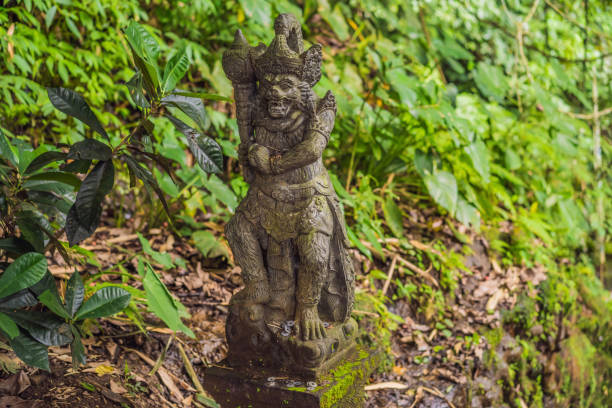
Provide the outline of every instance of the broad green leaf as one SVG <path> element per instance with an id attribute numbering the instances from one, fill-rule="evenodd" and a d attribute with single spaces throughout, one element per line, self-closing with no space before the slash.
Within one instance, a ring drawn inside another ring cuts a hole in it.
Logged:
<path id="1" fill-rule="evenodd" d="M 169 328 L 175 331 L 180 331 L 192 338 L 196 338 L 193 332 L 186 326 L 182 322 L 179 315 L 179 311 L 172 296 L 166 287 L 149 265 L 147 265 L 147 272 L 143 280 L 143 285 L 147 295 L 147 303 L 150 310 L 166 323 Z"/>
<path id="2" fill-rule="evenodd" d="M 28 307 L 30 307 L 35 305 L 39 302 L 29 289 L 24 289 L 4 298 L 0 299 L 0 309 L 7 310 L 13 310 Z"/>
<path id="3" fill-rule="evenodd" d="M 39 297 L 40 302 L 44 304 L 50 310 L 58 316 L 67 319 L 71 318 L 70 314 L 67 312 L 58 295 L 53 291 L 47 288 Z"/>
<path id="4" fill-rule="evenodd" d="M 369 258 L 368 259 L 372 260 L 372 254 L 370 250 L 364 245 L 356 235 L 350 226 L 347 225 L 347 235 L 351 243 L 356 247 L 365 255 Z"/>
<path id="5" fill-rule="evenodd" d="M 461 197 L 458 197 L 457 207 L 455 215 L 456 219 L 460 222 L 467 226 L 472 225 L 479 232 L 480 226 L 480 217 L 476 208 Z"/>
<path id="6" fill-rule="evenodd" d="M 7 138 L 4 134 L 0 128 L 0 157 L 6 160 L 13 165 L 16 166 L 18 165 L 17 158 L 12 146 Z"/>
<path id="7" fill-rule="evenodd" d="M 470 158 L 475 169 L 480 175 L 485 183 L 487 185 L 490 181 L 490 176 L 489 155 L 488 150 L 486 146 L 482 140 L 476 139 L 469 145 L 464 148 L 465 151 Z"/>
<path id="8" fill-rule="evenodd" d="M 68 172 L 56 171 L 47 171 L 42 173 L 38 173 L 28 177 L 28 180 L 49 181 L 53 181 L 62 183 L 67 184 L 77 189 L 81 186 L 81 181 L 78 177 L 73 174 Z"/>
<path id="9" fill-rule="evenodd" d="M 429 174 L 433 173 L 433 160 L 430 153 L 426 153 L 419 149 L 416 149 L 415 152 L 414 161 L 415 167 L 420 176 L 424 178 L 426 174 Z"/>
<path id="10" fill-rule="evenodd" d="M 66 225 L 66 232 L 70 246 L 75 245 L 87 238 L 93 233 L 99 224 L 101 213 L 101 204 L 105 196 L 112 188 L 114 184 L 114 167 L 112 161 L 100 161 L 88 175 L 82 183 L 74 204 L 68 214 Z"/>
<path id="11" fill-rule="evenodd" d="M 78 311 L 75 317 L 75 320 L 82 320 L 88 318 L 97 318 L 109 316 L 120 312 L 130 303 L 131 296 L 126 290 L 118 287 L 105 287 L 94 293 L 81 307 Z"/>
<path id="12" fill-rule="evenodd" d="M 172 106 L 179 109 L 195 122 L 202 131 L 206 129 L 208 122 L 204 105 L 201 99 L 194 97 L 188 97 L 188 96 L 172 94 L 167 96 L 162 99 L 162 104 L 166 106 Z"/>
<path id="13" fill-rule="evenodd" d="M 21 255 L 28 252 L 34 252 L 35 250 L 33 246 L 29 242 L 24 239 L 19 238 L 15 237 L 9 237 L 11 238 L 0 239 L 0 249 L 7 251 L 7 253 Z M 16 257 L 12 256 L 14 258 Z"/>
<path id="14" fill-rule="evenodd" d="M 166 253 L 161 253 L 153 249 L 147 239 L 139 233 L 137 233 L 140 242 L 143 248 L 143 251 L 148 255 L 156 262 L 163 266 L 165 270 L 166 269 L 172 268 L 176 265 L 172 262 L 172 258 L 170 254 Z"/>
<path id="15" fill-rule="evenodd" d="M 387 225 L 391 230 L 395 236 L 399 238 L 403 237 L 404 233 L 403 222 L 403 218 L 400 209 L 390 196 L 383 203 L 383 211 Z"/>
<path id="16" fill-rule="evenodd" d="M 67 155 L 66 153 L 54 151 L 45 152 L 38 156 L 29 164 L 24 173 L 27 174 L 34 172 L 42 168 L 48 164 L 56 161 L 65 160 Z"/>
<path id="17" fill-rule="evenodd" d="M 149 58 L 153 61 L 156 60 L 160 52 L 160 47 L 157 41 L 147 30 L 143 25 L 139 24 L 132 20 L 129 24 L 125 31 L 126 36 L 130 44 L 134 49 L 135 52 L 142 58 Z"/>
<path id="18" fill-rule="evenodd" d="M 173 90 L 189 69 L 190 62 L 187 53 L 187 48 L 184 46 L 179 48 L 175 55 L 169 60 L 165 67 L 162 82 L 162 90 L 163 94 L 167 94 Z"/>
<path id="19" fill-rule="evenodd" d="M 144 85 L 150 95 L 156 95 L 158 87 L 160 89 L 160 77 L 159 68 L 157 64 L 157 60 L 160 50 L 159 44 L 151 34 L 141 25 L 132 20 L 125 31 L 128 42 L 133 52 L 134 61 L 138 69 L 143 73 Z"/>
<path id="20" fill-rule="evenodd" d="M 188 126 L 183 122 L 170 115 L 165 115 L 175 126 L 179 130 L 186 136 L 189 148 L 198 163 L 203 170 L 208 173 L 218 173 L 222 172 L 223 164 L 223 158 L 221 148 L 216 141 L 199 133 L 194 129 Z"/>
<path id="21" fill-rule="evenodd" d="M 19 329 L 13 320 L 7 315 L 1 312 L 0 313 L 0 330 L 8 335 L 9 339 L 13 339 L 20 335 Z"/>
<path id="22" fill-rule="evenodd" d="M 143 92 L 143 76 L 141 71 L 139 71 L 125 84 L 128 88 L 131 97 L 134 104 L 142 108 L 146 109 L 150 108 L 150 104 Z"/>
<path id="23" fill-rule="evenodd" d="M 72 337 L 69 326 L 52 314 L 47 312 L 27 311 L 9 312 L 8 315 L 14 319 L 17 324 L 28 332 L 32 338 L 44 345 L 49 346 L 60 346 L 68 344 L 72 341 Z"/>
<path id="24" fill-rule="evenodd" d="M 233 99 L 222 95 L 208 93 L 198 92 L 191 92 L 175 89 L 171 95 L 196 98 L 209 100 L 218 101 L 233 102 Z"/>
<path id="25" fill-rule="evenodd" d="M 94 139 L 86 139 L 72 145 L 68 154 L 67 158 L 75 160 L 97 160 L 106 161 L 112 158 L 112 149 L 107 145 Z"/>
<path id="26" fill-rule="evenodd" d="M 48 31 L 51 26 L 55 17 L 57 10 L 57 6 L 54 5 L 48 9 L 45 15 L 45 25 Z"/>
<path id="27" fill-rule="evenodd" d="M 30 337 L 22 334 L 9 341 L 9 343 L 16 355 L 28 365 L 49 371 L 49 364 L 47 347 L 36 341 Z"/>
<path id="28" fill-rule="evenodd" d="M 266 0 L 239 0 L 240 4 L 241 5 L 246 16 L 253 21 L 257 21 L 259 25 L 260 24 L 264 26 L 270 26 L 271 22 L 272 22 L 271 13 L 272 12 L 270 3 Z"/>
<path id="29" fill-rule="evenodd" d="M 232 211 L 236 209 L 238 205 L 238 201 L 235 194 L 233 192 L 223 181 L 213 174 L 208 179 L 204 181 L 204 185 L 207 190 L 218 200 L 225 204 Z"/>
<path id="30" fill-rule="evenodd" d="M 368 241 L 372 246 L 376 252 L 377 252 L 382 256 L 384 261 L 385 256 L 381 245 L 379 241 L 376 233 L 369 225 L 365 224 L 361 224 L 359 227 L 365 236 Z"/>
<path id="31" fill-rule="evenodd" d="M 84 346 L 83 346 L 80 334 L 77 329 L 74 325 L 70 325 L 70 328 L 73 335 L 73 340 L 71 344 L 71 350 L 73 366 L 75 369 L 82 365 L 86 364 L 87 360 Z"/>
<path id="32" fill-rule="evenodd" d="M 424 181 L 431 196 L 436 203 L 447 210 L 453 215 L 455 214 L 457 204 L 458 196 L 457 182 L 453 174 L 443 171 L 439 171 L 432 174 L 425 174 Z"/>
<path id="33" fill-rule="evenodd" d="M 59 87 L 60 88 L 47 88 L 49 99 L 56 108 L 64 113 L 74 117 L 86 124 L 101 135 L 107 139 L 109 139 L 108 135 L 91 109 L 82 96 L 73 90 Z"/>
<path id="34" fill-rule="evenodd" d="M 30 287 L 42 279 L 47 269 L 47 263 L 46 258 L 42 254 L 31 252 L 21 256 L 11 263 L 5 271 L 0 276 L 0 298 L 6 297 L 23 289 Z"/>
<path id="35" fill-rule="evenodd" d="M 36 251 L 42 253 L 44 250 L 46 236 L 42 229 L 41 223 L 43 226 L 46 222 L 40 219 L 40 215 L 30 211 L 22 211 L 17 214 L 16 222 L 21 234 L 21 238 L 29 242 Z"/>
<path id="36" fill-rule="evenodd" d="M 192 238 L 196 247 L 202 254 L 205 258 L 209 253 L 218 243 L 216 237 L 210 231 L 206 230 L 199 230 L 192 233 Z"/>
<path id="37" fill-rule="evenodd" d="M 414 107 L 417 101 L 418 97 L 415 91 L 413 90 L 418 83 L 416 78 L 408 76 L 405 70 L 396 68 L 391 70 L 385 74 L 394 90 L 398 93 L 402 104 L 410 108 Z"/>
<path id="38" fill-rule="evenodd" d="M 340 7 L 340 4 L 336 4 L 333 10 L 328 10 L 324 13 L 321 14 L 321 15 L 337 35 L 340 40 L 343 41 L 348 40 L 350 35 L 349 27 L 344 16 Z"/>
<path id="39" fill-rule="evenodd" d="M 47 271 L 43 276 L 41 280 L 34 285 L 28 288 L 37 296 L 41 296 L 40 295 L 47 290 L 51 291 L 53 293 L 58 294 L 57 290 L 56 281 L 54 277 L 51 273 Z"/>
<path id="40" fill-rule="evenodd" d="M 91 165 L 91 160 L 77 160 L 67 163 L 59 167 L 64 171 L 74 173 L 79 173 L 83 174 L 87 173 Z"/>
<path id="41" fill-rule="evenodd" d="M 73 273 L 66 286 L 65 299 L 65 307 L 71 317 L 74 317 L 77 311 L 83 303 L 85 291 L 84 287 L 83 282 L 79 273 L 75 270 Z"/>
<path id="42" fill-rule="evenodd" d="M 504 99 L 509 87 L 506 77 L 500 66 L 489 65 L 485 62 L 481 61 L 477 65 L 477 69 L 473 71 L 474 79 L 478 87 L 483 94 L 501 103 Z"/>
<path id="43" fill-rule="evenodd" d="M 180 195 L 180 191 L 168 173 L 164 172 L 160 172 L 155 166 L 153 169 L 156 178 L 161 189 L 172 198 L 176 198 Z"/>

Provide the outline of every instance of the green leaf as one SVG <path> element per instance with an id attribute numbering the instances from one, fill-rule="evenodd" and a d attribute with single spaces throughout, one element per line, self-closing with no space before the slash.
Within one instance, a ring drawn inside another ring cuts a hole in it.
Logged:
<path id="1" fill-rule="evenodd" d="M 425 177 L 425 175 L 433 173 L 433 159 L 430 153 L 426 153 L 419 149 L 416 149 L 415 152 L 414 161 L 415 167 L 417 171 L 421 177 Z"/>
<path id="2" fill-rule="evenodd" d="M 0 128 L 0 157 L 6 160 L 14 166 L 17 167 L 18 164 L 16 156 L 12 146 Z"/>
<path id="3" fill-rule="evenodd" d="M 83 282 L 80 275 L 77 271 L 74 271 L 66 286 L 65 299 L 66 309 L 72 318 L 74 317 L 77 311 L 83 302 L 84 298 L 85 291 L 84 287 Z"/>
<path id="4" fill-rule="evenodd" d="M 12 263 L 8 267 L 0 276 L 0 298 L 6 297 L 23 289 L 30 287 L 42 279 L 47 269 L 47 263 L 46 258 L 41 254 L 32 252 L 23 255 L 18 258 Z"/>
<path id="5" fill-rule="evenodd" d="M 176 118 L 170 115 L 165 115 L 175 126 L 179 130 L 186 136 L 189 148 L 198 163 L 203 170 L 208 173 L 218 173 L 222 172 L 223 164 L 223 157 L 221 148 L 216 141 L 208 137 L 202 135 L 194 129 L 188 126 L 183 122 Z"/>
<path id="6" fill-rule="evenodd" d="M 387 224 L 393 233 L 397 238 L 403 237 L 404 233 L 403 222 L 403 218 L 400 209 L 390 196 L 383 203 L 383 211 L 385 218 Z"/>
<path id="7" fill-rule="evenodd" d="M 347 224 L 347 234 L 350 241 L 353 245 L 359 249 L 362 253 L 368 257 L 368 259 L 372 260 L 372 254 L 370 250 L 364 245 L 356 235 L 352 229 Z"/>
<path id="8" fill-rule="evenodd" d="M 183 45 L 175 54 L 166 65 L 164 71 L 162 83 L 162 90 L 163 94 L 167 94 L 173 90 L 189 69 L 190 62 L 187 53 L 187 48 Z"/>
<path id="9" fill-rule="evenodd" d="M 24 239 L 31 244 L 36 251 L 41 253 L 44 251 L 45 241 L 45 235 L 42 229 L 41 224 L 45 222 L 40 219 L 40 215 L 30 211 L 22 211 L 17 214 L 16 222 L 21 234 L 21 238 Z"/>
<path id="10" fill-rule="evenodd" d="M 24 239 L 15 237 L 8 237 L 10 238 L 0 239 L 0 249 L 4 250 L 9 254 L 14 258 L 25 253 L 30 252 L 34 252 L 35 250 L 33 246 L 29 242 Z M 13 256 L 11 255 L 16 255 L 18 256 Z"/>
<path id="11" fill-rule="evenodd" d="M 210 231 L 206 230 L 199 230 L 192 233 L 192 238 L 196 247 L 202 254 L 205 258 L 213 248 L 219 244 L 215 236 Z"/>
<path id="12" fill-rule="evenodd" d="M 29 164 L 24 173 L 27 174 L 34 172 L 42 168 L 48 164 L 56 161 L 65 160 L 67 155 L 66 153 L 53 151 L 45 152 L 38 156 Z"/>
<path id="13" fill-rule="evenodd" d="M 483 94 L 501 103 L 502 103 L 508 90 L 510 87 L 504 74 L 501 67 L 488 64 L 482 61 L 477 64 L 477 69 L 473 71 L 474 79 L 478 87 Z"/>
<path id="14" fill-rule="evenodd" d="M 14 319 L 17 324 L 28 332 L 32 338 L 44 345 L 49 346 L 62 346 L 68 344 L 72 341 L 72 336 L 68 325 L 54 315 L 48 312 L 26 311 L 9 312 L 8 315 Z"/>
<path id="15" fill-rule="evenodd" d="M 139 24 L 134 21 L 131 21 L 125 31 L 128 41 L 140 58 L 150 58 L 152 62 L 156 60 L 160 52 L 160 47 L 157 41 L 147 30 L 144 26 Z"/>
<path id="16" fill-rule="evenodd" d="M 426 174 L 424 178 L 425 185 L 434 201 L 454 215 L 456 210 L 458 195 L 457 183 L 453 174 L 444 171 L 440 171 L 433 174 Z"/>
<path id="17" fill-rule="evenodd" d="M 27 178 L 27 180 L 49 181 L 53 181 L 63 183 L 71 186 L 77 189 L 81 186 L 81 181 L 78 177 L 73 174 L 68 172 L 54 171 L 46 171 L 46 172 L 35 174 Z"/>
<path id="18" fill-rule="evenodd" d="M 109 139 L 108 135 L 91 109 L 82 96 L 73 90 L 59 87 L 60 88 L 47 88 L 49 99 L 56 108 L 64 113 L 74 117 L 86 124 L 101 135 L 107 139 Z"/>
<path id="19" fill-rule="evenodd" d="M 233 99 L 222 95 L 208 93 L 198 92 L 189 92 L 176 89 L 170 94 L 172 95 L 197 98 L 209 100 L 218 101 L 233 102 Z"/>
<path id="20" fill-rule="evenodd" d="M 270 3 L 266 0 L 239 0 L 245 14 L 250 20 L 256 21 L 260 24 L 264 26 L 269 26 L 272 21 L 271 16 L 271 12 L 272 12 Z"/>
<path id="21" fill-rule="evenodd" d="M 59 167 L 64 171 L 74 173 L 79 173 L 83 174 L 87 173 L 91 165 L 91 160 L 76 160 L 69 163 L 65 164 Z"/>
<path id="22" fill-rule="evenodd" d="M 149 265 L 147 265 L 147 272 L 143 280 L 143 284 L 147 297 L 147 303 L 150 310 L 166 323 L 169 328 L 175 331 L 180 331 L 186 334 L 191 338 L 195 338 L 194 333 L 186 326 L 182 322 L 179 315 L 179 310 L 174 302 L 176 302 L 166 287 Z"/>
<path id="23" fill-rule="evenodd" d="M 156 178 L 161 189 L 167 194 L 173 198 L 176 198 L 181 194 L 178 188 L 168 173 L 163 173 L 159 171 L 156 167 L 153 168 L 155 177 Z"/>
<path id="24" fill-rule="evenodd" d="M 9 343 L 16 355 L 28 365 L 49 371 L 49 364 L 47 347 L 28 336 L 22 334 L 9 341 Z"/>
<path id="25" fill-rule="evenodd" d="M 208 122 L 204 105 L 201 99 L 182 95 L 173 94 L 165 97 L 161 100 L 164 106 L 173 106 L 179 109 L 195 122 L 201 130 L 205 130 Z"/>
<path id="26" fill-rule="evenodd" d="M 75 245 L 87 238 L 93 233 L 99 224 L 102 209 L 101 204 L 105 196 L 112 188 L 114 184 L 114 167 L 112 161 L 100 161 L 88 175 L 82 183 L 74 204 L 69 211 L 66 223 L 66 232 L 70 246 Z"/>
<path id="27" fill-rule="evenodd" d="M 48 31 L 49 29 L 52 24 L 55 17 L 57 11 L 57 7 L 54 5 L 48 9 L 45 15 L 45 24 Z"/>
<path id="28" fill-rule="evenodd" d="M 8 335 L 9 339 L 13 339 L 20 335 L 19 329 L 13 320 L 9 316 L 5 314 L 0 312 L 0 330 L 1 330 Z"/>
<path id="29" fill-rule="evenodd" d="M 150 104 L 143 92 L 143 76 L 141 71 L 139 71 L 125 84 L 128 88 L 129 92 L 134 104 L 142 108 L 146 109 L 150 108 Z"/>
<path id="30" fill-rule="evenodd" d="M 85 350 L 81 338 L 80 334 L 77 329 L 74 325 L 70 325 L 70 328 L 73 335 L 73 340 L 71 344 L 71 350 L 73 366 L 74 368 L 78 368 L 81 364 L 82 365 L 86 364 L 87 360 Z"/>
<path id="31" fill-rule="evenodd" d="M 105 287 L 94 293 L 81 307 L 78 311 L 75 317 L 75 320 L 82 320 L 88 318 L 97 318 L 109 316 L 118 313 L 128 306 L 131 296 L 126 290 L 118 287 Z"/>
<path id="32" fill-rule="evenodd" d="M 39 302 L 29 289 L 24 289 L 4 298 L 0 299 L 0 309 L 7 310 L 13 310 L 28 307 L 30 307 L 35 305 Z"/>
<path id="33" fill-rule="evenodd" d="M 149 93 L 152 96 L 157 94 L 157 90 L 160 86 L 160 77 L 159 68 L 157 64 L 157 59 L 160 49 L 159 45 L 155 39 L 144 27 L 133 21 L 131 21 L 125 31 L 127 39 L 133 54 L 134 61 L 137 67 L 143 74 L 145 88 Z"/>
<path id="34" fill-rule="evenodd" d="M 112 159 L 112 149 L 107 145 L 94 139 L 86 139 L 72 145 L 68 154 L 67 159 L 80 160 L 97 160 L 106 161 Z"/>
<path id="35" fill-rule="evenodd" d="M 344 41 L 348 39 L 350 35 L 349 31 L 349 27 L 343 14 L 339 3 L 337 3 L 333 10 L 327 10 L 327 12 L 321 14 L 321 15 L 337 35 L 340 40 Z"/>
<path id="36" fill-rule="evenodd" d="M 480 216 L 476 208 L 465 200 L 464 198 L 458 197 L 457 207 L 455 215 L 456 219 L 460 222 L 467 226 L 471 225 L 478 231 L 480 228 Z"/>
<path id="37" fill-rule="evenodd" d="M 58 295 L 51 290 L 47 288 L 39 297 L 40 302 L 46 306 L 54 313 L 58 316 L 62 317 L 68 320 L 71 318 L 70 314 L 66 310 L 64 306 L 61 302 Z"/>
<path id="38" fill-rule="evenodd" d="M 204 180 L 204 187 L 211 192 L 212 195 L 218 200 L 225 204 L 232 211 L 236 209 L 238 205 L 238 202 L 236 196 L 232 190 L 220 179 L 216 175 L 212 175 L 206 180 Z"/>
<path id="39" fill-rule="evenodd" d="M 486 185 L 490 182 L 490 174 L 489 157 L 488 150 L 486 146 L 482 140 L 478 139 L 467 146 L 464 149 L 470 158 L 474 167 L 483 179 Z"/>
<path id="40" fill-rule="evenodd" d="M 172 257 L 167 253 L 161 253 L 153 249 L 147 239 L 139 233 L 137 233 L 138 237 L 143 249 L 144 253 L 150 256 L 154 261 L 158 263 L 164 267 L 164 269 L 169 269 L 174 267 L 176 265 L 172 261 Z"/>

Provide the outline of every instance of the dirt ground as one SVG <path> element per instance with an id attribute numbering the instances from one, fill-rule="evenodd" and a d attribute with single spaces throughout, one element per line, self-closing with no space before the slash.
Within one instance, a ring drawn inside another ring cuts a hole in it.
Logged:
<path id="1" fill-rule="evenodd" d="M 230 296 L 241 288 L 240 270 L 224 257 L 203 258 L 198 250 L 170 234 L 166 228 L 152 229 L 146 236 L 153 249 L 186 259 L 186 266 L 167 270 L 157 264 L 157 271 L 170 290 L 187 307 L 192 318 L 183 320 L 196 334 L 195 339 L 173 334 L 151 315 L 146 315 L 147 335 L 129 320 L 117 318 L 104 319 L 87 328 L 93 335 L 84 339 L 89 362 L 77 371 L 73 371 L 69 348 L 51 347 L 50 352 L 51 373 L 26 367 L 10 352 L 0 349 L 0 408 L 50 407 L 202 407 L 207 405 L 197 397 L 198 384 L 206 367 L 223 359 L 227 351 L 224 326 Z M 501 392 L 494 383 L 494 374 L 484 369 L 483 358 L 487 346 L 483 338 L 478 344 L 468 344 L 474 333 L 500 326 L 500 309 L 513 306 L 518 292 L 526 288 L 528 280 L 535 284 L 544 278 L 544 271 L 517 267 L 502 268 L 488 256 L 487 241 L 463 229 L 471 240 L 472 253 L 465 258 L 468 271 L 458 270 L 456 292 L 446 300 L 452 305 L 443 325 L 428 322 L 424 313 L 405 298 L 388 301 L 390 311 L 402 317 L 403 322 L 393 334 L 391 352 L 394 361 L 387 372 L 375 374 L 366 388 L 366 407 L 392 407 L 427 408 L 487 407 L 487 401 L 494 400 Z M 410 255 L 393 240 L 386 240 L 384 254 L 377 254 L 372 262 L 354 250 L 355 259 L 360 265 L 357 284 L 362 291 L 386 290 L 388 295 L 395 291 L 394 279 L 400 272 L 405 280 L 428 281 L 434 287 L 439 286 L 439 275 L 435 268 L 420 269 L 413 264 Z M 102 227 L 82 246 L 96 255 L 101 267 L 82 265 L 77 267 L 84 277 L 121 262 L 127 270 L 136 270 L 135 254 L 142 250 L 133 225 L 124 228 Z M 445 221 L 440 220 L 434 233 L 425 221 L 430 215 L 413 212 L 407 228 L 412 246 L 425 251 L 438 251 L 430 245 L 434 238 L 443 242 L 449 250 L 461 251 L 461 245 Z M 67 279 L 73 270 L 57 255 L 50 262 L 50 271 L 57 277 Z M 390 275 L 389 284 L 376 279 L 374 289 L 366 273 L 374 267 Z M 162 365 L 151 374 L 153 366 L 167 347 Z M 199 378 L 195 382 L 186 371 L 190 364 Z M 120 279 L 119 275 L 107 274 L 100 279 L 111 281 Z M 216 235 L 221 236 L 222 227 L 209 223 Z M 407 276 L 403 265 L 412 270 Z"/>

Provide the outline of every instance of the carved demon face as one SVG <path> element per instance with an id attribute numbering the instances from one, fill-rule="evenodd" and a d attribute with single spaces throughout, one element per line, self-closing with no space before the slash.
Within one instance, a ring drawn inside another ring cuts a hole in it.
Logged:
<path id="1" fill-rule="evenodd" d="M 282 118 L 287 117 L 290 113 L 299 108 L 301 97 L 300 85 L 301 81 L 296 75 L 290 74 L 271 74 L 266 76 L 265 80 L 261 82 L 264 99 L 265 98 L 269 115 L 273 118 Z"/>

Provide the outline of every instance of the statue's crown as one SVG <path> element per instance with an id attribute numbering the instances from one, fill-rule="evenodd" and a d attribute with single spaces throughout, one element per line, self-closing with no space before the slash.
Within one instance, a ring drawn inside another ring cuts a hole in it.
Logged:
<path id="1" fill-rule="evenodd" d="M 251 60 L 258 80 L 264 78 L 266 74 L 294 74 L 313 86 L 321 77 L 321 45 L 315 44 L 304 53 L 301 26 L 294 15 L 288 14 L 280 14 L 275 21 L 275 37 L 267 48 L 263 43 L 251 50 Z"/>

